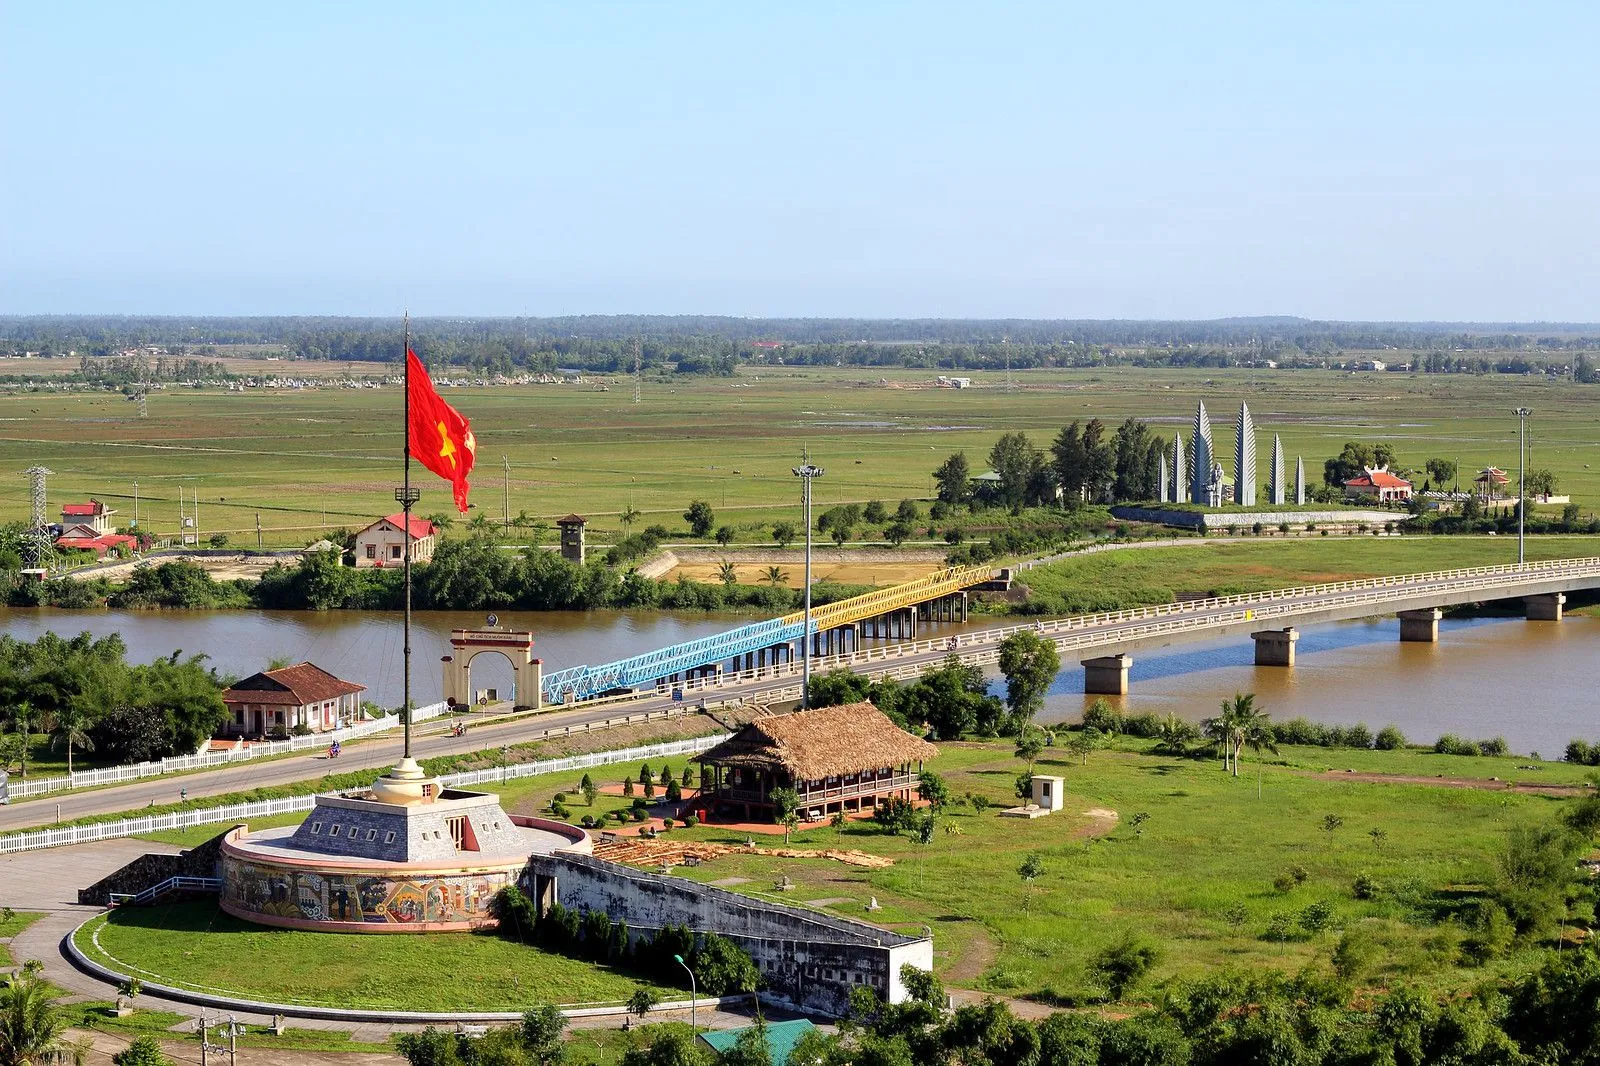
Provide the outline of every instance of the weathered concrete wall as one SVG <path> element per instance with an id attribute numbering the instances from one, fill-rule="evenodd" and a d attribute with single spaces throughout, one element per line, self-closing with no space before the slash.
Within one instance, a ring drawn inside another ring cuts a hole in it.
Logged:
<path id="1" fill-rule="evenodd" d="M 175 855 L 154 853 L 144 855 L 78 892 L 79 905 L 109 906 L 111 894 L 133 894 L 177 876 L 218 877 L 221 844 L 230 829 L 222 832 L 209 841 Z"/>
<path id="2" fill-rule="evenodd" d="M 931 938 L 900 935 L 871 925 L 800 908 L 753 899 L 682 878 L 650 873 L 584 856 L 532 856 L 523 874 L 524 887 L 536 899 L 554 878 L 553 898 L 564 906 L 582 911 L 599 910 L 627 922 L 632 932 L 650 934 L 666 925 L 684 925 L 697 932 L 712 932 L 728 937 L 749 953 L 764 976 L 769 991 L 801 1007 L 837 1016 L 846 1013 L 851 987 L 867 985 L 893 1003 L 908 998 L 899 971 L 907 963 L 928 971 L 933 965 Z"/>

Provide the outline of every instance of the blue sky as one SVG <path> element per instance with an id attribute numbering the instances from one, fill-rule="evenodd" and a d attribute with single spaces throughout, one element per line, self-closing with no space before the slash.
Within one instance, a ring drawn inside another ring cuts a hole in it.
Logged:
<path id="1" fill-rule="evenodd" d="M 57 312 L 395 314 L 699 313 L 850 316 L 1207 317 L 1250 313 L 1381 319 L 1600 319 L 1600 81 L 1592 68 L 1600 5 L 1539 3 L 892 4 L 888 3 L 44 4 L 0 0 L 0 313 Z"/>

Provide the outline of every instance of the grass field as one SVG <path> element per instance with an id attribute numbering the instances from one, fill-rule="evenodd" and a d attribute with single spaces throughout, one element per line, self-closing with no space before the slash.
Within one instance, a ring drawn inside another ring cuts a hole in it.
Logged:
<path id="1" fill-rule="evenodd" d="M 1153 981 L 1228 965 L 1294 968 L 1327 960 L 1343 929 L 1359 929 L 1384 955 L 1365 979 L 1374 985 L 1412 981 L 1458 989 L 1527 961 L 1512 954 L 1479 969 L 1462 964 L 1460 923 L 1439 920 L 1468 901 L 1493 875 L 1494 857 L 1509 826 L 1552 819 L 1563 798 L 1502 787 L 1504 782 L 1541 786 L 1580 786 L 1589 768 L 1527 759 L 1447 756 L 1418 749 L 1392 751 L 1291 747 L 1259 763 L 1248 753 L 1244 777 L 1228 778 L 1214 760 L 1159 757 L 1143 741 L 1127 740 L 1074 764 L 1048 751 L 1037 770 L 1067 778 L 1067 810 L 1035 821 L 1009 819 L 966 805 L 947 811 L 931 846 L 881 832 L 869 823 L 803 830 L 795 835 L 796 847 L 854 847 L 898 860 L 889 870 L 863 870 L 828 860 L 732 855 L 676 872 L 705 881 L 747 878 L 737 889 L 903 928 L 933 930 L 937 967 L 949 984 L 1007 995 L 1039 995 L 1071 1001 L 1094 993 L 1084 965 L 1092 953 L 1128 931 L 1150 938 L 1163 950 Z M 997 805 L 1012 803 L 1012 782 L 1024 766 L 1003 742 L 945 744 L 933 765 L 958 796 L 978 792 Z M 562 774 L 513 782 L 500 792 L 508 810 L 531 813 L 545 808 L 557 790 L 568 792 L 573 818 L 620 808 L 630 801 L 602 794 L 593 809 L 576 797 L 576 775 Z M 179 950 L 201 911 L 182 912 L 134 930 L 139 952 Z M 326 962 L 325 987 L 402 994 L 366 986 L 353 957 Z M 1311 934 L 1295 925 L 1307 906 L 1324 900 L 1333 909 L 1334 928 Z M 390 938 L 331 938 L 341 952 L 387 951 Z M 702 826 L 671 835 L 738 844 L 742 833 Z M 1015 874 L 1025 856 L 1041 855 L 1046 873 L 1029 887 Z M 638 766 L 615 766 L 592 772 L 601 786 L 638 773 Z M 1375 899 L 1357 900 L 1351 886 L 1364 873 L 1382 886 Z M 1305 882 L 1282 892 L 1272 882 L 1298 865 L 1306 870 Z M 491 964 L 475 994 L 500 992 Z M 216 831 L 205 826 L 171 842 L 196 844 Z M 1275 920 L 1291 931 L 1288 940 L 1268 939 Z M 1332 833 L 1319 826 L 1329 813 L 1344 820 Z M 1444 779 L 1477 781 L 1488 788 L 1451 787 Z M 786 875 L 796 887 L 778 895 L 771 890 Z M 1393 775 L 1379 783 L 1344 774 Z M 869 915 L 865 904 L 875 897 L 884 909 Z"/>
<path id="2" fill-rule="evenodd" d="M 1001 374 L 974 374 L 979 387 L 960 391 L 930 388 L 931 371 L 745 367 L 736 378 L 646 383 L 638 406 L 627 387 L 541 386 L 450 390 L 448 398 L 472 419 L 480 449 L 474 500 L 485 515 L 500 518 L 505 458 L 509 460 L 509 510 L 550 519 L 574 510 L 592 518 L 597 535 L 618 530 L 617 513 L 630 505 L 675 531 L 684 529 L 681 512 L 692 497 L 706 498 L 742 540 L 766 542 L 771 521 L 796 518 L 797 489 L 790 471 L 803 446 L 828 473 L 816 483 L 816 504 L 930 496 L 930 472 L 949 452 L 965 448 L 976 470 L 1000 433 L 1024 429 L 1042 446 L 1069 420 L 1099 417 L 1112 424 L 1130 415 L 1152 419 L 1165 436 L 1188 424 L 1197 398 L 1207 401 L 1223 441 L 1239 399 L 1250 400 L 1264 463 L 1273 433 L 1282 434 L 1288 456 L 1304 454 L 1310 476 L 1347 440 L 1390 441 L 1404 464 L 1419 466 L 1429 456 L 1458 458 L 1463 470 L 1517 464 L 1515 405 L 1532 406 L 1532 465 L 1550 468 L 1587 511 L 1600 492 L 1596 389 L 1530 378 L 1120 368 L 1027 372 L 1007 391 Z M 0 465 L 18 471 L 39 462 L 51 468 L 50 505 L 95 494 L 131 518 L 136 480 L 143 524 L 158 533 L 175 531 L 179 491 L 199 494 L 201 532 L 230 531 L 235 543 L 253 544 L 256 514 L 269 532 L 267 544 L 300 545 L 330 527 L 355 526 L 393 509 L 392 489 L 398 475 L 397 390 L 329 390 L 297 392 L 169 390 L 151 395 L 145 420 L 120 395 L 31 393 L 8 399 L 0 426 Z M 27 486 L 19 477 L 0 487 L 0 520 L 27 517 Z M 423 512 L 448 509 L 443 483 L 424 482 Z"/>
<path id="3" fill-rule="evenodd" d="M 231 918 L 209 900 L 143 908 L 122 908 L 92 921 L 75 934 L 78 947 L 103 964 L 152 982 L 286 1003 L 333 1003 L 350 1008 L 441 1011 L 466 1010 L 522 1011 L 531 1002 L 588 1004 L 624 1002 L 640 985 L 653 986 L 621 971 L 550 954 L 489 935 L 452 933 L 417 936 L 344 935 L 271 929 Z M 422 979 L 449 975 L 449 980 Z"/>

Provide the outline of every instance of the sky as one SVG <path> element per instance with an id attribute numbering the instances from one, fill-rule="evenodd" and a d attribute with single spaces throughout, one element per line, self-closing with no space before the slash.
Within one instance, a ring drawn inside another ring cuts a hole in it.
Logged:
<path id="1" fill-rule="evenodd" d="M 626 313 L 887 317 L 1188 318 L 1282 313 L 1341 320 L 1600 320 L 1600 82 L 1592 66 L 1600 9 L 1595 3 L 1074 3 L 479 3 L 0 3 L 0 313 L 560 315 Z"/>

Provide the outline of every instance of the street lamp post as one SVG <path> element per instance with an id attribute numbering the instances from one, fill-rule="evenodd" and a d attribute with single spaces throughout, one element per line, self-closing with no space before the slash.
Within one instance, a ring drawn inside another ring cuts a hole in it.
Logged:
<path id="1" fill-rule="evenodd" d="M 793 474 L 801 478 L 803 483 L 803 502 L 805 529 L 804 593 L 804 635 L 802 639 L 803 681 L 801 709 L 807 709 L 809 705 L 809 685 L 811 670 L 811 640 L 812 618 L 811 614 L 812 508 L 812 482 L 814 478 L 822 476 L 825 471 L 810 462 L 807 456 L 802 466 L 793 469 Z"/>
<path id="2" fill-rule="evenodd" d="M 1517 407 L 1514 412 L 1519 417 L 1520 431 L 1519 503 L 1518 510 L 1518 566 L 1523 565 L 1525 561 L 1525 520 L 1526 498 L 1526 465 L 1527 461 L 1526 440 L 1526 420 L 1532 413 L 1531 409 L 1526 407 Z"/>
<path id="3" fill-rule="evenodd" d="M 693 972 L 688 966 L 681 955 L 675 954 L 674 959 L 685 971 L 688 975 L 691 983 L 691 1040 L 697 1035 L 696 1017 L 697 997 L 697 988 Z"/>

